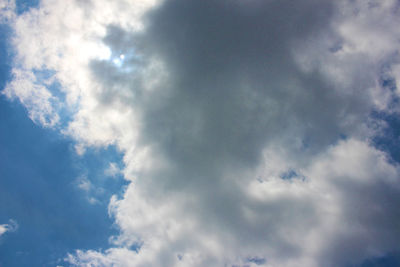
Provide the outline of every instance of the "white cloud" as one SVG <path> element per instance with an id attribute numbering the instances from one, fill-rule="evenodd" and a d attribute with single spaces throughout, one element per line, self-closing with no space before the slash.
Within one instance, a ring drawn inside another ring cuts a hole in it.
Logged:
<path id="1" fill-rule="evenodd" d="M 0 227 L 0 236 L 4 235 L 7 232 L 12 232 L 17 231 L 18 227 L 17 221 L 10 219 L 8 224 L 1 224 Z"/>
<path id="2" fill-rule="evenodd" d="M 0 235 L 5 234 L 3 233 L 7 232 L 7 230 L 6 225 L 0 225 Z"/>
<path id="3" fill-rule="evenodd" d="M 85 176 L 82 176 L 77 179 L 77 185 L 79 189 L 80 187 L 80 189 L 85 191 L 88 192 L 92 189 L 93 186 L 89 179 Z"/>
<path id="4" fill-rule="evenodd" d="M 120 174 L 121 174 L 121 171 L 117 164 L 118 163 L 112 162 L 108 165 L 110 166 L 105 170 L 104 174 L 111 177 L 115 177 Z"/>
<path id="5" fill-rule="evenodd" d="M 33 73 L 29 71 L 18 69 L 14 69 L 13 74 L 13 79 L 2 92 L 10 99 L 17 98 L 28 110 L 30 118 L 34 121 L 44 126 L 53 126 L 57 124 L 59 120 L 59 116 L 57 112 L 57 106 L 60 105 L 58 100 L 50 93 L 46 87 L 46 81 L 38 81 Z"/>
<path id="6" fill-rule="evenodd" d="M 111 163 L 105 174 L 114 176 L 121 172 L 130 183 L 121 199 L 113 196 L 108 209 L 122 233 L 112 238 L 111 248 L 104 252 L 79 250 L 67 256 L 67 261 L 76 266 L 222 266 L 226 265 L 273 266 L 337 266 L 360 263 L 366 259 L 400 249 L 396 242 L 400 237 L 397 227 L 400 189 L 397 184 L 400 169 L 387 161 L 385 154 L 372 146 L 370 139 L 380 130 L 372 127 L 370 113 L 375 110 L 391 113 L 398 112 L 398 107 L 392 103 L 399 90 L 389 90 L 379 82 L 384 74 L 398 82 L 399 19 L 396 1 L 275 1 L 229 2 L 211 1 L 96 1 L 90 2 L 45 0 L 40 6 L 16 18 L 14 24 L 15 36 L 13 40 L 17 54 L 14 65 L 14 78 L 3 92 L 9 97 L 17 99 L 27 107 L 33 120 L 45 126 L 61 128 L 61 132 L 77 140 L 77 153 L 83 154 L 86 146 L 117 146 L 124 154 L 124 170 L 119 170 L 117 163 Z M 93 190 L 90 181 L 83 179 L 77 185 L 85 191 Z M 38 70 L 53 72 L 50 78 L 42 79 L 36 74 Z M 62 109 L 68 110 L 68 125 L 57 126 L 64 117 Z M 54 80 L 60 84 L 60 93 L 48 86 Z M 383 123 L 376 119 L 374 126 Z"/>

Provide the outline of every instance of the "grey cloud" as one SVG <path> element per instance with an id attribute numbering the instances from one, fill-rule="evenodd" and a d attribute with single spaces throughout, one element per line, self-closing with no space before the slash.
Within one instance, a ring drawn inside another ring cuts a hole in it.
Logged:
<path id="1" fill-rule="evenodd" d="M 255 2 L 248 5 L 233 1 L 204 1 L 193 3 L 182 1 L 166 1 L 164 5 L 149 15 L 149 27 L 143 36 L 138 36 L 140 52 L 158 56 L 165 62 L 172 77 L 164 87 L 143 99 L 146 142 L 157 142 L 170 158 L 194 159 L 194 164 L 208 157 L 215 159 L 232 160 L 231 164 L 256 164 L 262 149 L 267 142 L 283 140 L 287 146 L 293 136 L 299 137 L 304 144 L 297 149 L 312 151 L 335 141 L 339 134 L 350 130 L 341 126 L 343 116 L 351 114 L 361 118 L 367 111 L 368 105 L 363 98 L 358 96 L 350 97 L 341 95 L 317 73 L 304 74 L 297 68 L 292 56 L 292 48 L 296 46 L 296 41 L 311 38 L 320 31 L 329 31 L 329 20 L 332 7 L 330 2 L 312 1 L 281 1 Z"/>
<path id="2" fill-rule="evenodd" d="M 281 159 L 293 165 L 293 169 L 306 169 L 331 146 L 337 145 L 344 135 L 362 139 L 358 134 L 369 118 L 369 113 L 374 109 L 373 98 L 366 89 L 374 86 L 376 78 L 369 67 L 357 70 L 369 61 L 358 54 L 351 59 L 355 70 L 348 87 L 328 79 L 318 70 L 306 72 L 300 68 L 293 54 L 305 43 L 313 48 L 313 41 L 327 35 L 332 36 L 332 42 L 315 50 L 324 55 L 340 51 L 332 48 L 342 42 L 332 23 L 336 10 L 332 1 L 197 1 L 169 0 L 146 15 L 146 31 L 132 34 L 115 25 L 109 27 L 104 42 L 117 54 L 127 54 L 126 67 L 117 67 L 107 60 L 92 62 L 91 69 L 97 80 L 102 82 L 104 89 L 100 93 L 99 100 L 105 105 L 117 103 L 117 107 L 132 106 L 140 114 L 139 146 L 148 147 L 164 164 L 137 174 L 137 181 L 132 185 L 140 188 L 143 197 L 157 207 L 157 203 L 173 199 L 179 216 L 193 218 L 198 229 L 211 235 L 222 244 L 229 243 L 232 254 L 239 253 L 246 258 L 258 255 L 284 262 L 301 258 L 307 246 L 302 244 L 322 222 L 325 208 L 324 196 L 311 190 L 308 194 L 295 194 L 289 190 L 267 201 L 259 201 L 248 196 L 244 185 L 258 178 L 256 170 L 271 159 L 264 157 L 264 149 L 279 147 L 287 158 Z M 357 180 L 348 178 L 338 179 L 338 195 L 340 212 L 350 229 L 358 222 L 366 228 L 366 233 L 345 235 L 329 236 L 314 260 L 316 265 L 335 266 L 374 255 L 363 244 L 377 242 L 377 251 L 395 247 L 395 239 L 383 242 L 386 236 L 398 237 L 399 233 L 391 223 L 399 218 L 394 205 L 382 203 L 399 203 L 398 190 L 376 182 L 369 185 L 363 185 Z M 153 59 L 163 62 L 167 74 L 165 80 L 153 90 L 146 90 L 145 85 L 152 80 L 145 75 Z M 166 267 L 173 265 L 176 253 L 195 243 L 195 239 L 175 243 L 159 253 Z M 371 213 L 363 207 L 358 215 L 353 213 L 362 203 L 379 203 L 379 211 Z M 326 179 L 333 188 L 337 179 L 326 173 L 323 178 L 314 175 L 313 179 Z M 203 261 L 204 265 L 222 263 L 211 257 Z M 307 187 L 310 177 L 305 177 L 298 187 Z M 386 232 L 379 229 L 385 225 L 391 229 Z M 127 235 L 130 229 L 123 229 Z M 288 187 L 293 183 L 286 181 Z"/>
<path id="3" fill-rule="evenodd" d="M 367 118 L 371 102 L 368 95 L 358 93 L 364 88 L 344 88 L 348 91 L 343 94 L 326 81 L 318 72 L 305 73 L 300 70 L 294 61 L 292 50 L 299 43 L 312 38 L 322 32 L 331 31 L 330 22 L 333 7 L 330 1 L 266 1 L 254 1 L 248 4 L 238 1 L 168 1 L 148 15 L 146 32 L 132 35 L 115 26 L 110 27 L 104 42 L 118 53 L 136 53 L 142 60 L 138 65 L 143 68 L 148 58 L 157 58 L 166 64 L 168 79 L 156 90 L 148 92 L 142 89 L 147 80 L 142 78 L 140 71 L 125 72 L 106 61 L 93 65 L 92 69 L 106 86 L 104 100 L 109 101 L 117 96 L 125 97 L 118 85 L 129 85 L 135 96 L 127 100 L 141 111 L 142 131 L 141 138 L 142 144 L 154 146 L 175 168 L 169 176 L 172 181 L 176 178 L 173 187 L 192 179 L 195 183 L 221 176 L 226 169 L 249 168 L 255 167 L 260 163 L 262 150 L 271 143 L 281 145 L 292 153 L 310 155 L 339 140 L 341 136 L 350 134 L 358 124 Z"/>
<path id="4" fill-rule="evenodd" d="M 343 219 L 339 228 L 341 228 L 331 240 L 331 245 L 326 248 L 321 254 L 320 262 L 329 264 L 335 263 L 341 266 L 351 263 L 357 265 L 360 259 L 364 259 L 385 256 L 388 252 L 392 252 L 398 250 L 398 239 L 400 236 L 399 224 L 400 214 L 398 207 L 400 203 L 400 189 L 396 182 L 394 184 L 385 180 L 386 177 L 380 177 L 377 175 L 373 181 L 367 182 L 363 182 L 355 181 L 348 177 L 337 177 L 333 178 L 335 184 L 340 191 L 340 197 L 343 208 Z M 383 174 L 390 178 L 392 174 Z M 398 180 L 398 177 L 391 177 L 394 178 Z"/>

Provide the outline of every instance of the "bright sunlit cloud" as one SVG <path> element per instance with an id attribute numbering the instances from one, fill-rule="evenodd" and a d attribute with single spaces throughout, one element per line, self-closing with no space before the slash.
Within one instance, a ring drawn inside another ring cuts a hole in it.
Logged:
<path id="1" fill-rule="evenodd" d="M 0 237 L 6 233 L 7 232 L 13 232 L 18 230 L 18 223 L 14 220 L 10 219 L 8 224 L 0 224 Z"/>
<path id="2" fill-rule="evenodd" d="M 120 56 L 113 59 L 113 63 L 118 67 L 121 67 L 124 61 L 125 57 L 125 55 L 121 54 Z"/>

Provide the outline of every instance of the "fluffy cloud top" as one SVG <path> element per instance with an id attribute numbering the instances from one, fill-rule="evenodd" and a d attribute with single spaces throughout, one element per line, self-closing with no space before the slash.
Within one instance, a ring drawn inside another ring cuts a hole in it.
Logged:
<path id="1" fill-rule="evenodd" d="M 6 14 L 15 32 L 12 42 L 15 48 L 14 77 L 3 92 L 26 106 L 32 119 L 45 126 L 54 128 L 77 141 L 77 153 L 84 153 L 84 147 L 116 145 L 124 155 L 124 176 L 130 183 L 121 199 L 114 197 L 110 200 L 109 212 L 120 229 L 120 235 L 111 238 L 110 248 L 104 252 L 91 250 L 71 252 L 66 259 L 77 266 L 344 266 L 399 250 L 400 227 L 398 207 L 400 203 L 399 170 L 397 163 L 389 162 L 387 154 L 374 147 L 371 141 L 381 131 L 384 121 L 370 115 L 374 112 L 398 114 L 399 48 L 399 18 L 397 1 L 322 1 L 312 0 L 290 1 L 213 1 L 154 1 L 69 1 L 43 0 L 37 8 L 18 16 Z M 113 164 L 108 171 L 111 176 L 121 171 Z M 12 9 L 12 2 L 6 2 L 1 8 Z"/>

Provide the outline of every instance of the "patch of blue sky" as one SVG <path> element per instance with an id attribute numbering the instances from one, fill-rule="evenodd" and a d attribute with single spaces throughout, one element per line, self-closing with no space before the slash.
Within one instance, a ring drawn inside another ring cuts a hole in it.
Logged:
<path id="1" fill-rule="evenodd" d="M 395 53 L 389 61 L 382 64 L 380 72 L 380 76 L 378 81 L 381 88 L 390 92 L 390 99 L 388 107 L 390 109 L 398 107 L 400 100 L 396 92 L 398 90 L 395 77 L 393 75 L 393 71 L 392 66 L 393 64 L 397 64 L 400 59 L 399 53 Z"/>
<path id="2" fill-rule="evenodd" d="M 248 259 L 247 257 L 247 262 L 249 262 L 253 263 L 257 265 L 262 265 L 266 263 L 267 262 L 265 258 L 259 257 L 249 257 Z"/>
<path id="3" fill-rule="evenodd" d="M 102 181 L 101 185 L 106 192 L 97 206 L 87 201 L 87 197 L 76 185 L 76 178 L 86 171 L 91 175 L 95 176 L 99 167 L 94 165 L 100 161 L 90 158 L 103 155 L 93 155 L 89 152 L 82 160 L 74 153 L 72 141 L 66 139 L 53 131 L 44 129 L 34 124 L 26 115 L 26 110 L 16 103 L 10 103 L 2 97 L 0 103 L 0 222 L 6 222 L 10 219 L 14 219 L 19 225 L 18 231 L 10 233 L 3 237 L 0 243 L 0 266 L 55 266 L 58 260 L 75 249 L 92 249 L 109 247 L 108 237 L 117 233 L 117 229 L 113 228 L 112 219 L 107 216 L 107 199 L 124 181 L 114 179 L 109 182 Z M 78 161 L 84 161 L 86 170 L 82 170 L 81 166 L 77 165 Z M 111 150 L 104 155 L 113 155 Z"/>
<path id="4" fill-rule="evenodd" d="M 377 148 L 387 153 L 389 159 L 392 163 L 396 164 L 400 163 L 400 119 L 397 113 L 390 112 L 391 108 L 394 108 L 398 106 L 400 100 L 395 92 L 397 89 L 396 83 L 396 79 L 392 75 L 391 64 L 392 63 L 388 62 L 382 65 L 381 72 L 379 80 L 379 84 L 383 90 L 387 90 L 391 92 L 389 103 L 388 107 L 389 111 L 381 111 L 375 110 L 371 112 L 370 116 L 372 119 L 371 124 L 378 122 L 381 126 L 383 121 L 385 123 L 383 129 L 380 130 L 377 135 L 372 138 L 371 143 Z M 398 55 L 393 56 L 398 59 Z"/>
<path id="5" fill-rule="evenodd" d="M 281 174 L 280 177 L 281 179 L 288 180 L 299 177 L 299 176 L 295 170 L 291 169 L 289 169 L 289 170 Z"/>
<path id="6" fill-rule="evenodd" d="M 391 96 L 389 106 L 389 108 L 394 108 L 398 106 L 399 102 L 399 98 L 396 93 L 397 89 L 396 80 L 392 73 L 393 72 L 392 67 L 392 63 L 390 62 L 386 62 L 386 63 L 382 65 L 380 72 L 380 76 L 378 81 L 380 86 L 382 89 L 387 90 L 391 92 Z M 398 55 L 394 55 L 392 60 L 398 60 L 399 56 Z"/>
<path id="7" fill-rule="evenodd" d="M 107 171 L 110 167 L 110 164 L 114 165 L 117 171 L 123 169 L 122 156 L 114 146 L 111 145 L 106 148 L 88 148 L 83 156 L 74 156 L 74 165 L 76 169 L 80 170 L 81 176 L 77 177 L 76 184 L 78 184 L 83 181 L 88 183 L 89 188 L 80 188 L 87 192 L 86 193 L 89 200 L 97 200 L 93 204 L 99 203 L 97 204 L 107 205 L 112 195 L 116 195 L 120 198 L 128 182 L 124 179 L 122 173 L 118 172 L 114 174 L 108 174 Z"/>
<path id="8" fill-rule="evenodd" d="M 16 3 L 16 11 L 18 15 L 19 15 L 30 10 L 32 8 L 38 7 L 40 2 L 40 0 L 17 0 Z"/>
<path id="9" fill-rule="evenodd" d="M 46 83 L 47 81 L 52 79 L 52 77 L 57 73 L 53 70 L 43 70 L 35 69 L 37 70 L 33 70 L 33 74 L 35 75 L 36 79 L 39 83 Z"/>
<path id="10" fill-rule="evenodd" d="M 332 45 L 329 49 L 330 52 L 332 53 L 336 53 L 342 50 L 343 48 L 343 44 L 339 41 L 338 41 Z"/>
<path id="11" fill-rule="evenodd" d="M 391 163 L 396 165 L 400 164 L 400 119 L 397 113 L 379 111 L 375 111 L 370 114 L 372 118 L 385 123 L 385 125 L 377 135 L 372 138 L 371 143 L 378 149 L 386 153 L 388 159 Z M 365 260 L 362 264 L 356 266 L 367 267 L 391 267 L 400 266 L 400 251 L 394 251 L 394 252 L 378 257 Z M 392 91 L 396 90 L 395 80 L 389 76 L 386 76 L 381 78 L 380 82 L 382 87 Z M 398 103 L 398 97 L 392 97 L 392 104 Z"/>
<path id="12" fill-rule="evenodd" d="M 303 181 L 307 180 L 306 179 L 306 177 L 297 171 L 293 169 L 288 169 L 288 170 L 280 174 L 280 178 L 284 180 L 289 180 L 289 181 L 297 179 Z"/>
<path id="13" fill-rule="evenodd" d="M 393 252 L 376 258 L 365 260 L 361 265 L 353 266 L 346 266 L 349 267 L 396 267 L 400 266 L 400 252 Z"/>
<path id="14" fill-rule="evenodd" d="M 75 154 L 73 141 L 68 139 L 57 131 L 43 128 L 35 124 L 28 118 L 26 109 L 17 101 L 9 102 L 3 94 L 0 98 L 0 224 L 8 223 L 11 218 L 19 224 L 18 231 L 3 234 L 0 239 L 0 266 L 48 266 L 65 265 L 59 260 L 64 258 L 68 252 L 72 252 L 76 249 L 100 249 L 109 247 L 109 237 L 118 233 L 117 229 L 113 225 L 113 220 L 108 217 L 107 207 L 110 196 L 115 193 L 121 193 L 126 183 L 118 172 L 113 180 L 103 173 L 110 162 L 114 162 L 121 169 L 121 154 L 112 146 L 105 149 L 88 149 L 84 156 L 79 156 Z M 0 25 L 0 89 L 2 90 L 11 77 L 11 65 L 12 53 L 8 46 L 7 39 L 10 33 L 10 28 L 5 25 Z M 95 196 L 99 201 L 95 205 L 88 201 L 88 192 L 84 192 L 76 185 L 76 178 L 86 175 L 95 188 L 101 188 Z M 36 74 L 45 78 L 54 73 L 41 72 Z M 53 84 L 52 92 L 58 92 L 57 84 Z"/>
<path id="15" fill-rule="evenodd" d="M 388 76 L 384 77 L 380 77 L 380 81 L 379 81 L 381 86 L 385 88 L 387 88 L 391 91 L 395 91 L 397 88 L 396 84 L 396 80 L 392 77 Z"/>
<path id="16" fill-rule="evenodd" d="M 400 163 L 400 119 L 398 114 L 393 114 L 382 112 L 375 112 L 371 115 L 376 118 L 385 122 L 386 126 L 382 130 L 379 135 L 375 136 L 372 140 L 372 144 L 379 149 L 387 153 L 391 161 L 396 163 Z"/>

